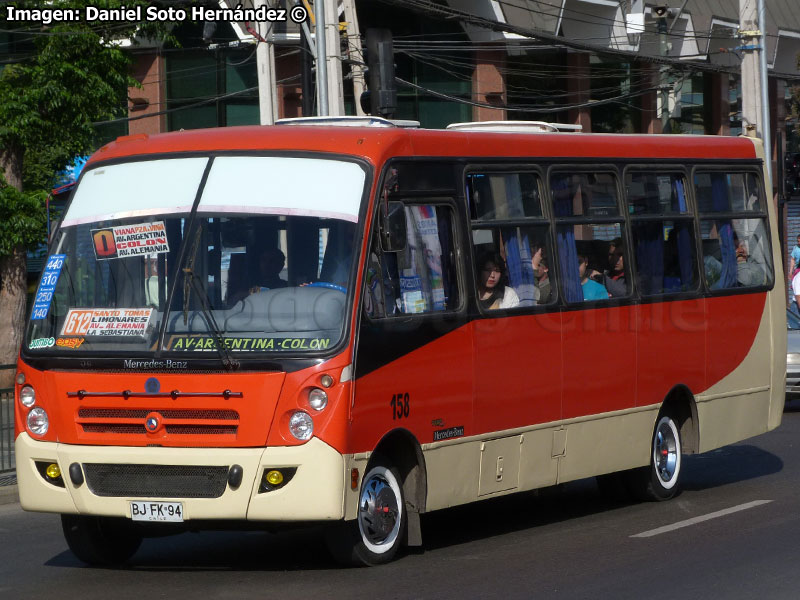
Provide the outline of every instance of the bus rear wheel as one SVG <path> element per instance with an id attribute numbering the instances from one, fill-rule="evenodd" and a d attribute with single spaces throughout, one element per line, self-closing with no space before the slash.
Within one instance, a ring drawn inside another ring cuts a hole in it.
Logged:
<path id="1" fill-rule="evenodd" d="M 71 515 L 61 514 L 63 532 L 70 550 L 82 561 L 90 565 L 110 566 L 123 563 L 133 556 L 140 546 L 142 541 L 142 536 L 136 532 L 130 522 L 124 519 L 78 515 Z"/>
<path id="2" fill-rule="evenodd" d="M 659 501 L 670 499 L 679 493 L 679 483 L 682 465 L 682 445 L 679 425 L 670 413 L 662 413 L 659 417 L 653 433 L 650 463 L 647 467 L 630 471 L 629 483 L 632 491 L 639 499 Z"/>
<path id="3" fill-rule="evenodd" d="M 382 564 L 390 561 L 395 556 L 405 537 L 407 520 L 402 481 L 396 469 L 378 462 L 367 473 L 363 479 L 359 495 L 358 513 L 355 520 L 346 522 L 329 532 L 326 541 L 331 552 L 336 560 L 345 564 L 357 566 L 368 566 Z"/>

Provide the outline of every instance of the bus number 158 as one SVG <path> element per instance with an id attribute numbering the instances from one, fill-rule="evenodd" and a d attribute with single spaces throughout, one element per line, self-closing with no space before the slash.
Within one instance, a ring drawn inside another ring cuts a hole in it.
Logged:
<path id="1" fill-rule="evenodd" d="M 391 402 L 393 420 L 405 418 L 409 416 L 409 393 L 401 393 L 393 395 Z"/>

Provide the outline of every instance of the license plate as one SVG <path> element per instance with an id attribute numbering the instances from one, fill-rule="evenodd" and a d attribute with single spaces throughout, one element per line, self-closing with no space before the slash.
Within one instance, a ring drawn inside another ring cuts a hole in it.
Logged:
<path id="1" fill-rule="evenodd" d="M 130 505 L 131 519 L 135 521 L 181 522 L 183 522 L 183 507 L 181 502 L 135 501 L 130 501 Z"/>

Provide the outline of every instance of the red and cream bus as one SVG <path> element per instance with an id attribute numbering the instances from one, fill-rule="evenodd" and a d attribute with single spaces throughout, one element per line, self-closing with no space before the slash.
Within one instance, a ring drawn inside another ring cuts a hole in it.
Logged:
<path id="1" fill-rule="evenodd" d="M 338 558 L 366 565 L 388 561 L 402 545 L 421 545 L 420 513 L 596 475 L 644 497 L 667 499 L 678 491 L 682 454 L 703 452 L 771 430 L 780 424 L 784 404 L 785 300 L 775 212 L 765 192 L 762 146 L 750 138 L 608 135 L 411 129 L 372 119 L 373 126 L 279 126 L 202 130 L 124 137 L 100 149 L 87 164 L 52 242 L 20 354 L 16 385 L 16 461 L 21 503 L 25 510 L 61 513 L 66 542 L 79 558 L 90 563 L 117 563 L 131 558 L 144 536 L 186 527 L 330 522 L 328 541 Z"/>

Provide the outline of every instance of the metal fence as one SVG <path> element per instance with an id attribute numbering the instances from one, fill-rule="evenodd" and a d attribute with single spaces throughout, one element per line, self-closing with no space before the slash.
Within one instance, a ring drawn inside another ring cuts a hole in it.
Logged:
<path id="1" fill-rule="evenodd" d="M 14 392 L 13 388 L 0 388 L 0 476 L 13 473 L 15 469 L 14 444 Z M 0 365 L 0 371 L 14 370 L 16 365 Z"/>

